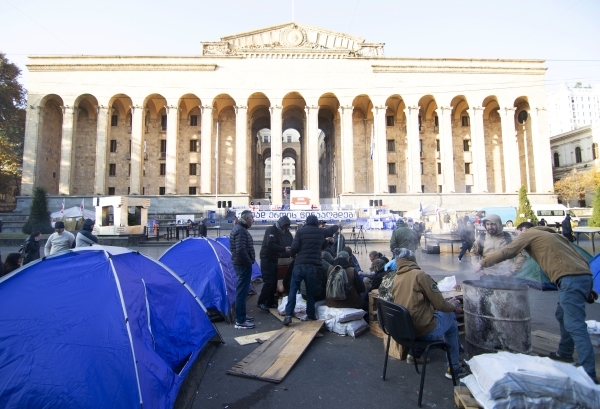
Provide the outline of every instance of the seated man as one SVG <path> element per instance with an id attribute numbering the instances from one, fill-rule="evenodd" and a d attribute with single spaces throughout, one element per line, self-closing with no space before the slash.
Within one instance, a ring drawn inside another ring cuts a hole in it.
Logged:
<path id="1" fill-rule="evenodd" d="M 385 264 L 389 262 L 389 260 L 386 256 L 379 252 L 375 251 L 371 251 L 369 254 L 369 260 L 370 260 L 372 264 L 375 260 L 380 259 L 384 260 Z"/>
<path id="2" fill-rule="evenodd" d="M 454 304 L 445 300 L 439 290 L 435 281 L 428 275 L 420 269 L 416 262 L 410 260 L 412 252 L 401 248 L 396 260 L 396 274 L 392 287 L 393 302 L 403 306 L 408 309 L 411 315 L 417 338 L 421 340 L 438 340 L 443 337 L 444 341 L 450 345 L 450 353 L 451 361 L 448 365 L 445 377 L 452 380 L 449 364 L 453 367 L 456 378 L 465 376 L 468 372 L 459 364 L 459 351 L 458 328 L 454 312 L 461 313 L 462 309 L 459 303 Z"/>
<path id="3" fill-rule="evenodd" d="M 349 254 L 342 250 L 338 255 L 333 264 L 327 271 L 327 279 L 337 264 L 346 270 L 348 281 L 351 285 L 349 291 L 347 292 L 345 300 L 335 300 L 330 298 L 326 298 L 326 304 L 328 307 L 339 308 L 352 308 L 361 309 L 363 305 L 363 300 L 360 295 L 366 291 L 362 281 L 360 280 L 359 276 L 349 259 Z"/>
<path id="4" fill-rule="evenodd" d="M 364 277 L 363 282 L 367 293 L 374 289 L 378 289 L 384 276 L 388 273 L 385 269 L 385 260 L 381 259 L 377 259 L 373 261 L 369 272 L 361 272 L 360 274 Z"/>

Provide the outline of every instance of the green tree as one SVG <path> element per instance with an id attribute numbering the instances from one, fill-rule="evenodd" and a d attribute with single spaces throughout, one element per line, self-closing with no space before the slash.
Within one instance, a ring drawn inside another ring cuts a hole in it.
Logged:
<path id="1" fill-rule="evenodd" d="M 20 195 L 20 187 L 24 138 L 25 130 L 25 112 L 26 92 L 18 80 L 21 73 L 19 68 L 14 64 L 9 62 L 4 53 L 0 53 L 0 193 Z"/>
<path id="2" fill-rule="evenodd" d="M 595 194 L 593 205 L 593 210 L 592 217 L 588 220 L 588 225 L 592 227 L 600 227 L 600 187 L 599 185 L 596 189 Z"/>
<path id="3" fill-rule="evenodd" d="M 28 219 L 22 228 L 23 233 L 30 234 L 37 229 L 43 233 L 52 233 L 54 229 L 52 227 L 50 223 L 50 213 L 48 209 L 47 194 L 45 189 L 41 187 L 34 187 L 33 192 L 33 199 L 30 208 L 30 214 Z"/>
<path id="4" fill-rule="evenodd" d="M 516 226 L 531 219 L 531 222 L 537 225 L 538 220 L 533 211 L 529 200 L 527 194 L 526 188 L 523 184 L 519 191 L 519 206 L 517 210 L 517 217 L 515 222 L 515 226 Z"/>

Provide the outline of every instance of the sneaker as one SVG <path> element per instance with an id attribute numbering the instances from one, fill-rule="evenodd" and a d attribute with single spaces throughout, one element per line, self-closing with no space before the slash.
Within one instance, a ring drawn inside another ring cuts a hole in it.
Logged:
<path id="1" fill-rule="evenodd" d="M 247 321 L 243 323 L 240 323 L 236 322 L 235 325 L 235 329 L 254 329 L 255 327 L 256 326 L 252 323 Z"/>
<path id="2" fill-rule="evenodd" d="M 414 365 L 416 359 L 416 363 L 418 364 L 422 364 L 423 362 L 422 358 L 414 358 L 412 355 L 408 354 L 406 360 L 407 364 L 412 365 Z M 431 361 L 429 357 L 427 360 L 427 364 L 428 363 Z"/>
<path id="3" fill-rule="evenodd" d="M 279 306 L 277 302 L 274 302 L 266 307 L 271 308 L 275 308 L 275 309 L 279 307 L 277 306 Z"/>
<path id="4" fill-rule="evenodd" d="M 292 317 L 290 316 L 286 316 L 283 321 L 282 323 L 284 326 L 288 326 L 292 321 Z"/>
<path id="5" fill-rule="evenodd" d="M 564 357 L 560 355 L 556 352 L 551 352 L 548 354 L 541 354 L 538 356 L 542 357 L 546 357 L 554 360 L 563 362 L 568 363 L 574 363 L 574 361 L 572 357 L 570 358 Z"/>
<path id="6" fill-rule="evenodd" d="M 252 322 L 254 321 L 254 317 L 248 316 L 246 316 L 246 322 Z"/>
<path id="7" fill-rule="evenodd" d="M 257 305 L 259 309 L 260 309 L 265 312 L 270 312 L 269 309 L 269 308 L 266 304 L 262 303 L 264 304 L 259 304 Z"/>
<path id="8" fill-rule="evenodd" d="M 460 367 L 454 368 L 454 374 L 456 379 L 464 378 L 467 374 L 468 376 L 468 371 L 464 368 L 462 366 L 458 366 Z M 446 378 L 452 380 L 452 376 L 449 366 L 446 371 L 445 376 Z"/>
<path id="9" fill-rule="evenodd" d="M 458 261 L 461 262 L 462 261 L 460 257 L 458 257 Z"/>

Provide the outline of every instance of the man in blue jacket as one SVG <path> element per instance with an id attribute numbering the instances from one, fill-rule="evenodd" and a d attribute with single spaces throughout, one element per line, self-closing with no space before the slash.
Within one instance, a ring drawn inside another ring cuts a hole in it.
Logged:
<path id="1" fill-rule="evenodd" d="M 255 319 L 246 315 L 246 303 L 252 272 L 252 265 L 255 260 L 255 252 L 253 244 L 253 240 L 248 230 L 252 225 L 254 220 L 253 213 L 249 210 L 244 210 L 241 214 L 238 222 L 233 228 L 230 234 L 230 245 L 232 257 L 232 262 L 237 278 L 235 310 L 235 329 L 251 329 L 256 326 L 251 322 Z"/>
<path id="2" fill-rule="evenodd" d="M 321 265 L 321 251 L 324 240 L 338 231 L 339 226 L 335 225 L 325 229 L 319 228 L 319 223 L 318 218 L 314 215 L 308 215 L 305 226 L 297 231 L 291 246 L 291 257 L 295 259 L 290 286 L 290 291 L 285 311 L 286 315 L 283 321 L 283 325 L 287 326 L 291 323 L 296 301 L 296 295 L 300 287 L 302 281 L 305 281 L 307 302 L 307 320 L 316 320 L 314 293 L 315 293 L 316 275 L 317 267 Z"/>

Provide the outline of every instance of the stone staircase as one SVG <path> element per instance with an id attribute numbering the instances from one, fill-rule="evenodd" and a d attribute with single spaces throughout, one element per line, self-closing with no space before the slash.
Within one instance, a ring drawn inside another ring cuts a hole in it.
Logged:
<path id="1" fill-rule="evenodd" d="M 0 219 L 3 222 L 2 233 L 11 234 L 22 234 L 22 227 L 28 219 L 29 215 L 16 212 L 2 212 L 0 215 Z"/>

